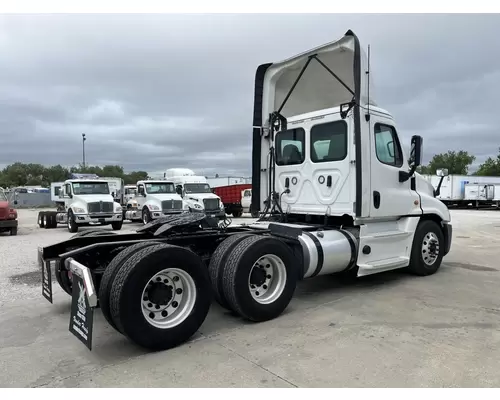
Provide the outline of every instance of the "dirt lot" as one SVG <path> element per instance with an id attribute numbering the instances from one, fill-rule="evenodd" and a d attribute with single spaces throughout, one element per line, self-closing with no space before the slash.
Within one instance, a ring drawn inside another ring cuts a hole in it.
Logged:
<path id="1" fill-rule="evenodd" d="M 500 211 L 453 211 L 454 239 L 451 251 L 439 272 L 434 276 L 419 278 L 400 272 L 392 272 L 360 279 L 355 284 L 344 286 L 331 277 L 320 277 L 300 284 L 296 296 L 281 318 L 265 323 L 253 324 L 227 314 L 214 304 L 205 323 L 189 343 L 169 351 L 148 353 L 132 344 L 106 324 L 99 310 L 95 313 L 93 351 L 89 352 L 68 330 L 70 298 L 54 285 L 54 306 L 41 296 L 41 274 L 36 263 L 36 247 L 67 239 L 70 235 L 64 226 L 54 230 L 41 230 L 35 225 L 37 210 L 20 210 L 20 228 L 18 237 L 0 236 L 0 387 L 91 387 L 95 386 L 162 387 L 373 387 L 500 387 L 500 307 L 499 303 Z M 132 230 L 141 225 L 126 224 L 122 231 Z"/>

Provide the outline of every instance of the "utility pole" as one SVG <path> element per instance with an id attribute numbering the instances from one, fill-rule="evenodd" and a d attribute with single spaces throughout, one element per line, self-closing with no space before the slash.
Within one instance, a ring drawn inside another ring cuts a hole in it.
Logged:
<path id="1" fill-rule="evenodd" d="M 86 138 L 84 133 L 82 133 L 82 139 L 83 155 L 83 168 L 85 168 L 85 144 Z"/>

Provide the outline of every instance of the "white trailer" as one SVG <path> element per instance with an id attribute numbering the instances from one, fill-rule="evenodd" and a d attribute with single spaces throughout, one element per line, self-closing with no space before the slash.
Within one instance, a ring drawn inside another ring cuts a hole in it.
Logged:
<path id="1" fill-rule="evenodd" d="M 210 186 L 212 188 L 234 185 L 239 184 L 251 184 L 251 178 L 245 177 L 207 177 L 207 182 Z"/>

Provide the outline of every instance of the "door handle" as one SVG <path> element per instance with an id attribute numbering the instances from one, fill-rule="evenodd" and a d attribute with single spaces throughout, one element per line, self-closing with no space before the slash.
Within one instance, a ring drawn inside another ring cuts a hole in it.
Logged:
<path id="1" fill-rule="evenodd" d="M 380 193 L 378 191 L 374 191 L 373 194 L 374 207 L 377 209 L 379 208 L 380 204 Z"/>
<path id="2" fill-rule="evenodd" d="M 331 187 L 332 185 L 332 177 L 329 175 L 327 178 L 327 187 Z"/>

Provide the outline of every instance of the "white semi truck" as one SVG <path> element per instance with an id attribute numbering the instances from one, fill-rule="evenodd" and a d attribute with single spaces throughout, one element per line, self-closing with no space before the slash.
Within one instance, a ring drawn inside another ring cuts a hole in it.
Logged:
<path id="1" fill-rule="evenodd" d="M 44 276 L 50 276 L 51 261 L 55 261 L 55 273 L 60 286 L 73 297 L 73 310 L 80 304 L 80 315 L 75 311 L 71 314 L 70 332 L 91 349 L 93 312 L 99 299 L 100 309 L 111 326 L 140 346 L 154 350 L 171 348 L 187 341 L 200 327 L 208 314 L 212 297 L 228 310 L 254 322 L 268 321 L 280 316 L 294 296 L 298 281 L 331 274 L 354 278 L 395 269 L 405 269 L 414 274 L 424 276 L 436 273 L 451 246 L 452 230 L 450 211 L 436 196 L 437 189 L 414 171 L 421 163 L 422 136 L 412 136 L 410 157 L 403 152 L 396 123 L 390 112 L 376 105 L 369 87 L 370 74 L 366 57 L 355 34 L 350 30 L 339 40 L 316 48 L 284 61 L 259 65 L 255 78 L 252 160 L 252 209 L 263 212 L 258 222 L 247 225 L 228 226 L 202 213 L 186 213 L 143 226 L 134 233 L 100 236 L 92 234 L 39 248 L 39 260 Z M 52 302 L 51 280 L 43 279 L 43 296 Z"/>
<path id="2" fill-rule="evenodd" d="M 57 211 L 41 211 L 38 215 L 38 223 L 39 227 L 48 229 L 57 228 L 58 223 L 67 224 L 69 232 L 76 233 L 81 226 L 98 225 L 111 225 L 114 230 L 120 230 L 123 223 L 122 207 L 112 196 L 108 181 L 100 179 L 84 178 L 69 179 L 63 182 L 62 187 L 57 183 L 51 185 L 51 196 L 55 196 L 55 192 L 57 192 L 57 198 L 55 202 L 57 207 Z"/>
<path id="3" fill-rule="evenodd" d="M 165 216 L 179 214 L 185 211 L 189 211 L 187 205 L 177 193 L 173 182 L 166 180 L 146 180 L 137 182 L 137 190 L 135 196 L 127 202 L 124 217 L 126 220 L 137 221 L 143 221 L 144 224 L 147 224 L 153 220 Z"/>
<path id="4" fill-rule="evenodd" d="M 213 193 L 212 190 L 205 177 L 197 175 L 192 170 L 185 168 L 173 168 L 167 170 L 164 174 L 165 179 L 173 182 L 177 192 L 183 199 L 191 212 L 203 212 L 212 217 L 223 218 L 225 217 L 224 205 L 219 196 Z"/>

